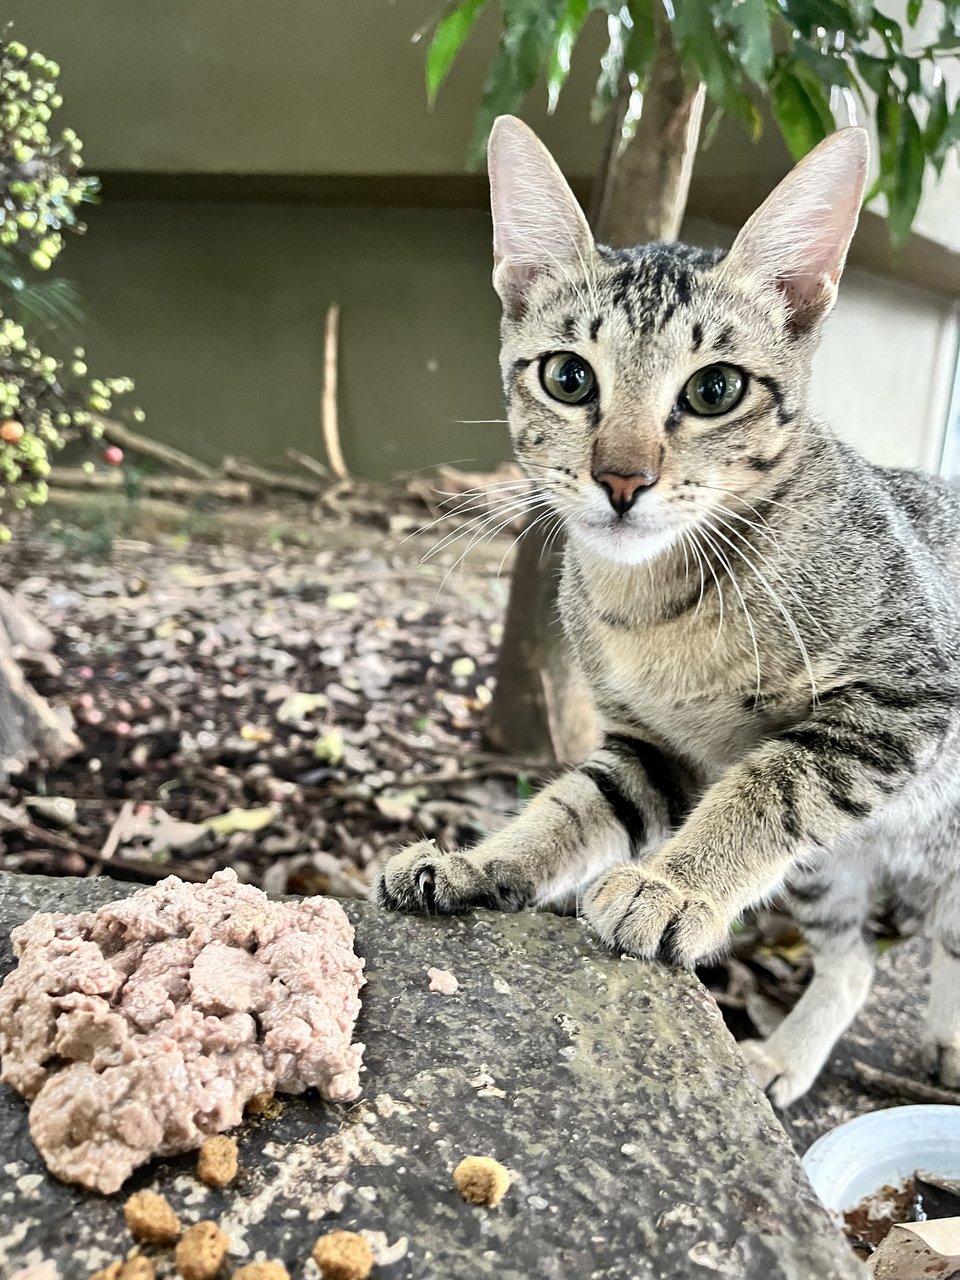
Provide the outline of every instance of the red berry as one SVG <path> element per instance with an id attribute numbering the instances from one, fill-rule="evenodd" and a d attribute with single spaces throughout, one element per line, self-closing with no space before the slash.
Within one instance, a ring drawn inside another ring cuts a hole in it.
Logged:
<path id="1" fill-rule="evenodd" d="M 104 459 L 110 465 L 115 466 L 121 464 L 124 459 L 124 454 L 122 449 L 117 446 L 108 446 L 104 452 Z"/>
<path id="2" fill-rule="evenodd" d="M 0 427 L 0 437 L 5 443 L 12 444 L 18 443 L 22 438 L 24 434 L 24 428 L 21 423 L 13 419 L 7 419 Z"/>

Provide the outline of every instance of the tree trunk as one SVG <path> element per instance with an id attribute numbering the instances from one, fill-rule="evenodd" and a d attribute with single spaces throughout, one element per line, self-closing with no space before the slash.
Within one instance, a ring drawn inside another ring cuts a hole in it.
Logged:
<path id="1" fill-rule="evenodd" d="M 543 522 L 520 538 L 497 669 L 497 685 L 488 720 L 487 737 L 492 747 L 532 761 L 569 762 L 584 758 L 596 740 L 597 728 L 590 694 L 569 653 L 558 618 L 557 590 L 563 555 L 562 537 L 546 549 Z M 675 239 L 683 217 L 698 139 L 703 105 L 703 88 L 685 85 L 665 21 L 660 26 L 658 51 L 635 132 L 628 144 L 620 146 L 623 120 L 631 95 L 627 86 L 613 112 L 606 151 L 595 179 L 591 221 L 598 241 L 618 247 L 650 241 Z"/>

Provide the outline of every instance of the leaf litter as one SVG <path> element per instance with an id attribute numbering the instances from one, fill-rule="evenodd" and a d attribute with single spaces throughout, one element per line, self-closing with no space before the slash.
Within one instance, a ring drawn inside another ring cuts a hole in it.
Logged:
<path id="1" fill-rule="evenodd" d="M 394 848 L 429 837 L 452 849 L 502 826 L 517 805 L 520 765 L 484 752 L 481 725 L 491 695 L 508 581 L 496 575 L 507 541 L 475 553 L 446 577 L 460 547 L 421 565 L 426 544 L 355 526 L 334 531 L 321 551 L 289 546 L 276 553 L 227 545 L 117 542 L 103 564 L 76 560 L 61 543 L 38 536 L 25 540 L 5 569 L 20 601 L 56 635 L 52 663 L 34 676 L 37 689 L 54 704 L 70 708 L 83 744 L 81 753 L 52 771 L 32 765 L 0 790 L 0 867 L 21 872 L 86 875 L 108 868 L 111 875 L 149 882 L 172 872 L 201 881 L 225 865 L 269 891 L 365 896 L 377 865 Z"/>

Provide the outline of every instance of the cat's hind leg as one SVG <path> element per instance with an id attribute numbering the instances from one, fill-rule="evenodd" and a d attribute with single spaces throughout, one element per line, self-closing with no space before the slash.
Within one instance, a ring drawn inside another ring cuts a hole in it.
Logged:
<path id="1" fill-rule="evenodd" d="M 934 941 L 931 963 L 929 999 L 926 1012 L 923 1050 L 925 1063 L 943 1084 L 951 1088 L 960 1088 L 960 939 L 955 931 L 952 937 Z"/>
<path id="2" fill-rule="evenodd" d="M 750 1070 L 776 1107 L 786 1107 L 810 1089 L 836 1042 L 864 1004 L 872 982 L 875 956 L 863 933 L 868 907 L 870 882 L 860 865 L 836 863 L 808 871 L 792 870 L 787 885 L 791 907 L 813 954 L 814 976 L 795 1008 L 767 1040 L 746 1042 L 741 1047 Z"/>

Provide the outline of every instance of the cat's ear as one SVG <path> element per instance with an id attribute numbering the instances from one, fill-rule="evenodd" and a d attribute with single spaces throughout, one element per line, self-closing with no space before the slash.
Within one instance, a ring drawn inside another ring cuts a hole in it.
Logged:
<path id="1" fill-rule="evenodd" d="M 826 138 L 793 169 L 741 230 L 722 269 L 741 277 L 751 277 L 780 290 L 790 306 L 792 327 L 799 331 L 807 328 L 827 314 L 835 303 L 837 287 L 859 214 L 867 174 L 868 142 L 864 129 L 847 127 Z"/>
<path id="2" fill-rule="evenodd" d="M 494 236 L 494 285 L 506 309 L 521 309 L 531 282 L 539 273 L 581 266 L 593 252 L 593 239 L 583 212 L 552 156 L 532 131 L 515 116 L 498 116 L 493 125 L 488 142 L 488 163 Z"/>

